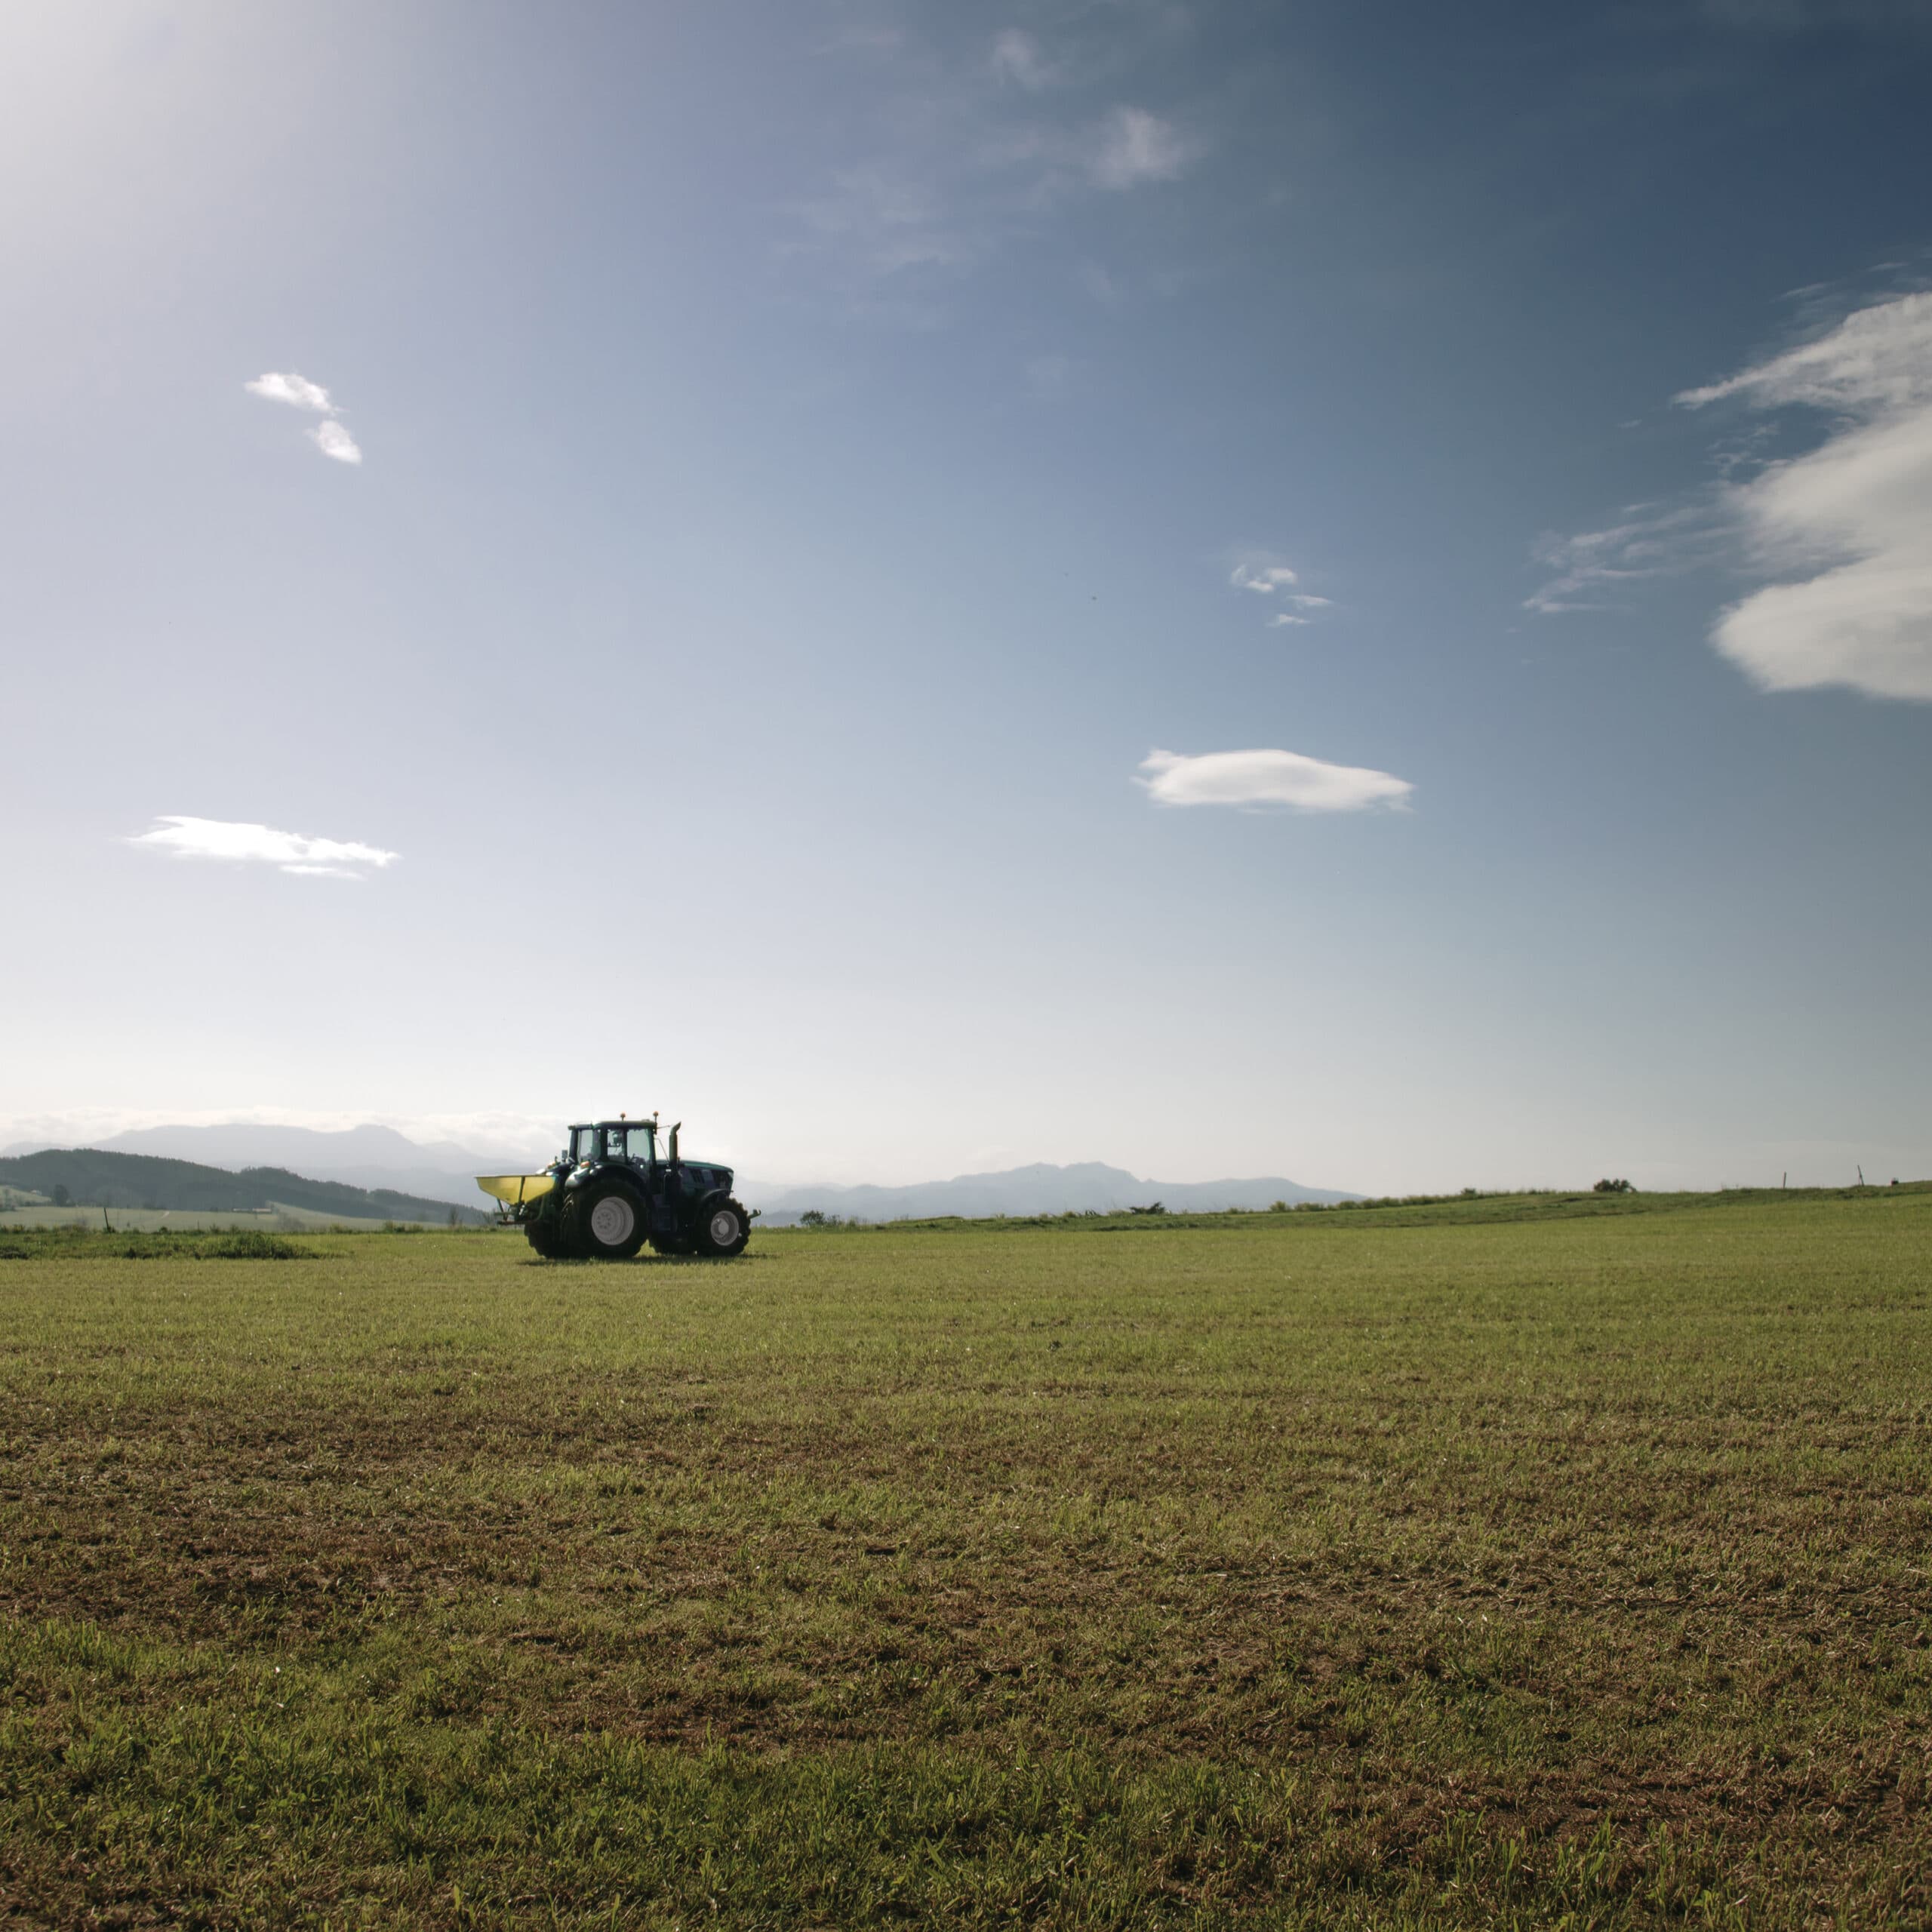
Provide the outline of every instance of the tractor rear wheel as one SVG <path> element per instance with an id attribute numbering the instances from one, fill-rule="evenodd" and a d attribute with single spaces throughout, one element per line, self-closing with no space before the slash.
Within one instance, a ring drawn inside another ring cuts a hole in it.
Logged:
<path id="1" fill-rule="evenodd" d="M 743 1207 L 733 1198 L 715 1198 L 706 1206 L 697 1230 L 697 1244 L 701 1253 L 716 1257 L 728 1258 L 742 1253 L 748 1241 L 750 1229 L 749 1217 Z"/>
<path id="2" fill-rule="evenodd" d="M 614 1177 L 589 1183 L 571 1197 L 565 1210 L 565 1226 L 574 1252 L 595 1259 L 623 1260 L 633 1257 L 644 1243 L 647 1220 L 635 1193 Z"/>
<path id="3" fill-rule="evenodd" d="M 529 1245 L 539 1257 L 547 1259 L 558 1258 L 566 1252 L 560 1238 L 560 1230 L 555 1220 L 546 1217 L 531 1220 L 524 1224 Z"/>

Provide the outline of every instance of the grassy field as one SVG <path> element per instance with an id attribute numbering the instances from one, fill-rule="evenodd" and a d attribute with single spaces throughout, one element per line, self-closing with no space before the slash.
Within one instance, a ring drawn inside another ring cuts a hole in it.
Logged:
<path id="1" fill-rule="evenodd" d="M 266 1925 L 1854 1926 L 1932 1923 L 1932 1191 L 1507 1203 L 1115 1223 L 761 1234 L 737 1263 L 539 1264 L 513 1235 L 304 1236 L 297 1258 L 112 1258 L 76 1244 L 0 1265 L 0 1924 Z"/>
<path id="2" fill-rule="evenodd" d="M 269 1208 L 228 1211 L 86 1206 L 30 1201 L 0 1211 L 0 1234 L 27 1229 L 71 1228 L 95 1231 L 109 1230 L 120 1232 L 196 1231 L 217 1229 L 265 1229 L 278 1232 L 377 1231 L 397 1223 L 325 1214 L 314 1210 L 278 1204 Z M 423 1223 L 411 1226 L 437 1226 L 441 1223 Z"/>

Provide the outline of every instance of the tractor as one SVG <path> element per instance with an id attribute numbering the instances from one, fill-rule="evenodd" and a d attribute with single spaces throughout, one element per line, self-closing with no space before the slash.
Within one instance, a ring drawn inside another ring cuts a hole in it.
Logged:
<path id="1" fill-rule="evenodd" d="M 732 1195 L 733 1173 L 728 1168 L 686 1159 L 679 1151 L 680 1123 L 672 1124 L 661 1148 L 657 1118 L 632 1121 L 621 1115 L 618 1120 L 572 1126 L 568 1146 L 545 1171 L 535 1174 L 478 1177 L 478 1187 L 501 1203 L 499 1224 L 521 1226 L 536 1254 L 545 1258 L 629 1259 L 648 1239 L 660 1254 L 734 1257 L 747 1245 L 752 1217 Z"/>

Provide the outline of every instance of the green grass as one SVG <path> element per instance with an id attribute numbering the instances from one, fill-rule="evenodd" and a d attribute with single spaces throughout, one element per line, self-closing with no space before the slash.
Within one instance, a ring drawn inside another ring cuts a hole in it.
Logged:
<path id="1" fill-rule="evenodd" d="M 446 1220 L 402 1223 L 337 1215 L 281 1203 L 266 1208 L 226 1211 L 192 1209 L 170 1210 L 72 1204 L 29 1203 L 10 1209 L 0 1206 L 0 1233 L 35 1229 L 69 1229 L 97 1232 L 173 1232 L 263 1229 L 282 1232 L 381 1232 L 400 1226 L 411 1228 L 442 1227 Z"/>
<path id="2" fill-rule="evenodd" d="M 60 1260 L 84 1262 L 151 1259 L 278 1260 L 312 1258 L 315 1251 L 259 1227 L 220 1231 L 113 1232 L 67 1226 L 16 1228 L 0 1225 L 0 1260 Z"/>
<path id="3" fill-rule="evenodd" d="M 0 1266 L 0 1895 L 23 1924 L 266 1924 L 1835 1925 L 1927 1922 L 1932 1708 L 1932 1192 L 1900 1188 L 1842 1196 L 1533 1197 L 1377 1210 L 758 1235 L 738 1263 L 537 1264 L 513 1236 L 303 1236 L 310 1262 L 124 1257 L 80 1244 Z"/>

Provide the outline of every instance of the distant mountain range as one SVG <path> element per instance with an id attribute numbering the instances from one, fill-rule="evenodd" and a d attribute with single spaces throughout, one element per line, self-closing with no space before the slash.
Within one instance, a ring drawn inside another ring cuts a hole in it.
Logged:
<path id="1" fill-rule="evenodd" d="M 254 1166 L 236 1171 L 182 1161 L 90 1149 L 44 1150 L 14 1158 L 0 1157 L 0 1185 L 83 1205 L 214 1213 L 291 1207 L 343 1219 L 445 1223 L 453 1214 L 478 1225 L 490 1217 L 481 1210 L 389 1190 L 368 1190 L 338 1183 L 314 1180 L 279 1168 Z"/>
<path id="2" fill-rule="evenodd" d="M 1188 1183 L 1144 1180 L 1117 1167 L 1085 1162 L 1063 1167 L 1041 1164 L 905 1186 L 768 1184 L 740 1174 L 737 1192 L 770 1225 L 788 1225 L 809 1211 L 872 1221 L 946 1216 L 980 1217 L 1116 1211 L 1158 1201 L 1171 1210 L 1265 1209 L 1275 1200 L 1331 1201 L 1360 1198 L 1346 1192 L 1309 1188 L 1279 1176 Z M 389 1128 L 370 1124 L 339 1131 L 238 1123 L 209 1126 L 163 1126 L 122 1133 L 93 1143 L 101 1153 L 196 1164 L 202 1171 L 276 1170 L 310 1186 L 331 1183 L 380 1196 L 413 1197 L 441 1220 L 451 1204 L 473 1211 L 483 1204 L 474 1178 L 479 1174 L 528 1171 L 543 1163 L 529 1151 L 481 1150 L 451 1141 L 419 1144 Z M 45 1144 L 26 1142 L 0 1150 L 5 1157 L 32 1156 Z M 386 1207 L 375 1211 L 379 1218 L 425 1218 Z M 339 1207 L 326 1211 L 360 1215 L 369 1211 Z M 0 1157 L 0 1183 L 7 1180 L 8 1160 Z"/>
<path id="3" fill-rule="evenodd" d="M 748 1206 L 758 1207 L 767 1224 L 789 1225 L 808 1210 L 870 1221 L 943 1217 L 1029 1216 L 1075 1211 L 1118 1211 L 1158 1201 L 1171 1211 L 1217 1211 L 1229 1208 L 1265 1209 L 1277 1201 L 1329 1202 L 1358 1198 L 1357 1195 L 1309 1188 L 1279 1177 L 1195 1183 L 1164 1182 L 1140 1179 L 1124 1170 L 1094 1162 L 1062 1166 L 1041 1164 L 905 1186 L 829 1186 L 764 1187 L 746 1180 L 737 1190 Z"/>
<path id="4" fill-rule="evenodd" d="M 451 1141 L 419 1144 L 389 1128 L 368 1124 L 340 1131 L 238 1123 L 208 1126 L 164 1126 L 122 1133 L 89 1143 L 102 1152 L 165 1158 L 232 1171 L 259 1167 L 280 1168 L 318 1180 L 340 1183 L 361 1189 L 411 1195 L 442 1204 L 475 1208 L 483 1202 L 474 1177 L 479 1174 L 525 1171 L 535 1165 L 530 1152 L 478 1151 Z M 30 1155 L 48 1144 L 29 1141 L 0 1149 L 0 1157 Z"/>

